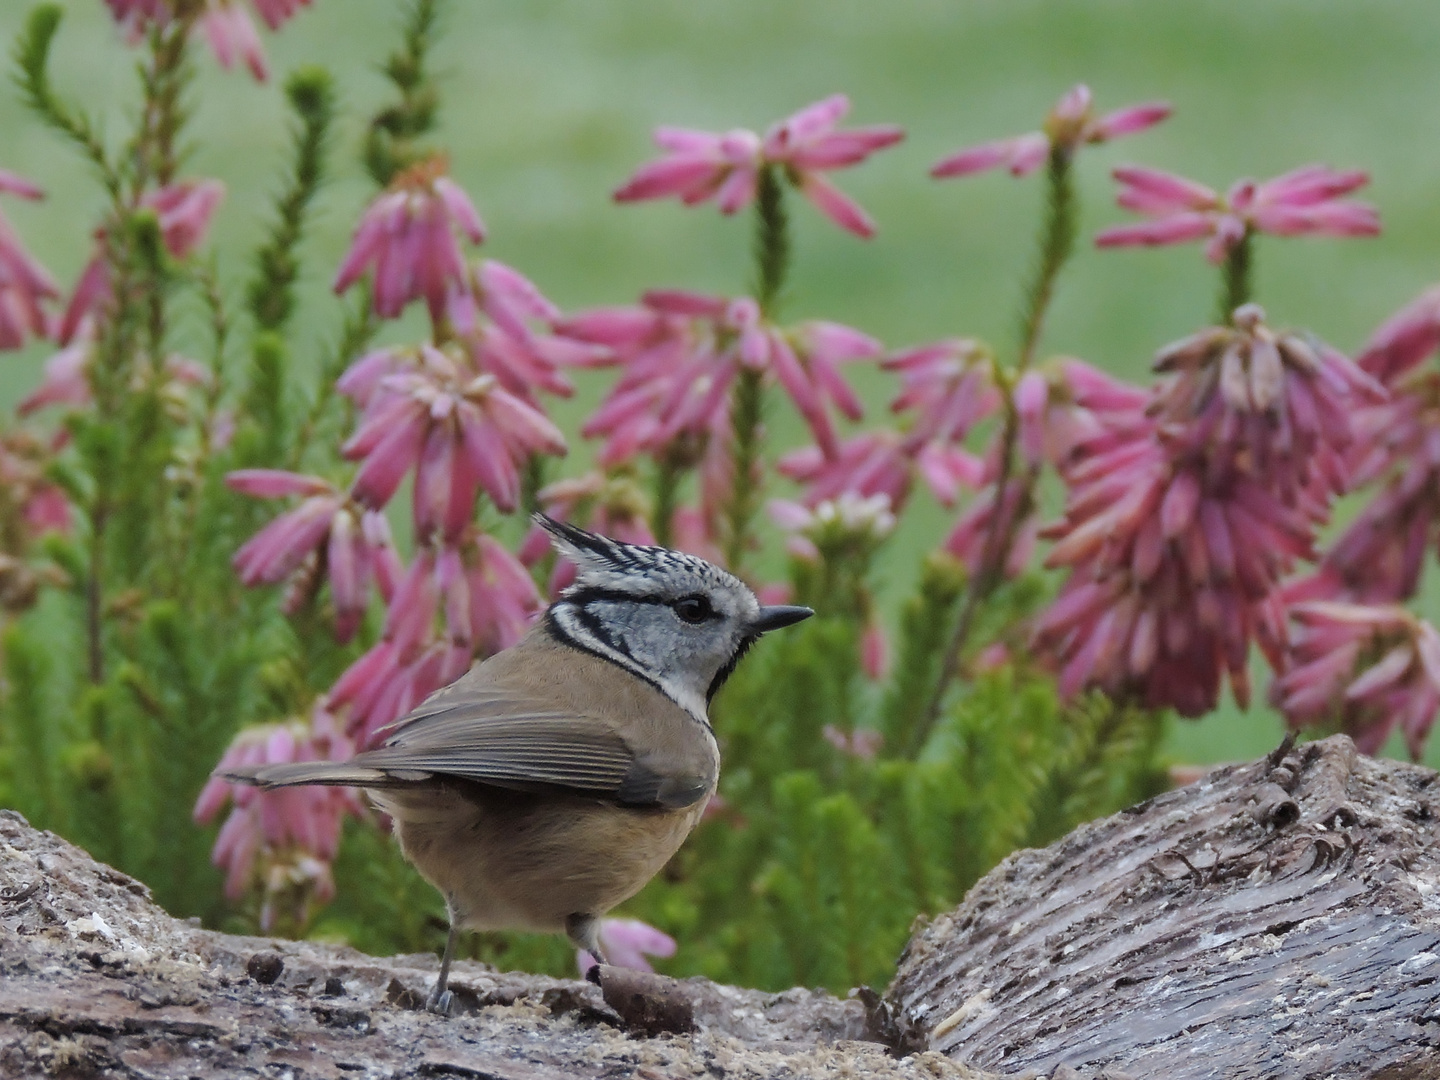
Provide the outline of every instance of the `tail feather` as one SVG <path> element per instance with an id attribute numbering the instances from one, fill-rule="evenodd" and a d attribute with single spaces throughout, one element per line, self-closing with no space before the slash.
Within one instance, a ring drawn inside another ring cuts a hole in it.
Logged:
<path id="1" fill-rule="evenodd" d="M 397 779 L 383 771 L 346 762 L 311 761 L 226 770 L 216 774 L 225 780 L 259 786 L 265 788 L 306 785 L 373 787 L 387 786 Z"/>

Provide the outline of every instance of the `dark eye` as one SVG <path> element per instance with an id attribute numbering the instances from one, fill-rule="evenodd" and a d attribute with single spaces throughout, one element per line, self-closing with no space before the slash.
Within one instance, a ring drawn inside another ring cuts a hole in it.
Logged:
<path id="1" fill-rule="evenodd" d="M 714 611 L 708 599 L 703 596 L 691 596 L 680 599 L 673 604 L 673 608 L 681 620 L 690 624 L 699 624 L 714 616 Z"/>

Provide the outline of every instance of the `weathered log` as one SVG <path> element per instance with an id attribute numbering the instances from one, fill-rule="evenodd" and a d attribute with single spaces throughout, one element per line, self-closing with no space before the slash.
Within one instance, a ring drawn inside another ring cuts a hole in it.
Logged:
<path id="1" fill-rule="evenodd" d="M 247 1077 L 484 1077 L 493 1080 L 552 1080 L 599 1077 L 795 1077 L 964 1078 L 980 1075 L 933 1053 L 897 1061 L 866 1036 L 865 1006 L 806 989 L 771 994 L 720 986 L 702 979 L 656 980 L 665 994 L 656 1013 L 641 1002 L 622 1000 L 637 1028 L 605 1003 L 601 988 L 582 981 L 498 973 L 478 963 L 460 962 L 451 976 L 456 1014 L 446 1019 L 420 1009 L 438 966 L 433 956 L 373 958 L 344 947 L 222 935 L 171 918 L 149 900 L 147 888 L 54 836 L 32 829 L 14 812 L 0 810 L 0 1077 L 208 1078 Z M 641 1038 L 644 1025 L 664 1026 L 687 1009 L 697 1032 Z M 618 974 L 614 994 L 633 993 L 646 985 Z"/>
<path id="2" fill-rule="evenodd" d="M 1261 762 L 1216 770 L 1201 781 L 1077 830 L 1047 849 L 1016 852 L 973 888 L 963 903 L 912 938 L 887 996 L 904 1048 L 941 1051 L 954 1060 L 1005 1074 L 1088 1076 L 1120 1073 L 1177 1080 L 1265 1078 L 1440 1078 L 1440 782 L 1428 768 L 1358 757 L 1349 738 L 1338 736 L 1297 748 L 1286 746 Z"/>

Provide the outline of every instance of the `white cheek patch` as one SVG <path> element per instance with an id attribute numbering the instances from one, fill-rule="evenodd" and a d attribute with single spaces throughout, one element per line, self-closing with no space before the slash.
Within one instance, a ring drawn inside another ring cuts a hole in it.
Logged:
<path id="1" fill-rule="evenodd" d="M 709 725 L 704 697 L 675 676 L 649 670 L 626 653 L 595 633 L 575 606 L 561 602 L 552 607 L 551 614 L 558 629 L 572 644 L 612 662 L 654 686 L 702 724 Z"/>

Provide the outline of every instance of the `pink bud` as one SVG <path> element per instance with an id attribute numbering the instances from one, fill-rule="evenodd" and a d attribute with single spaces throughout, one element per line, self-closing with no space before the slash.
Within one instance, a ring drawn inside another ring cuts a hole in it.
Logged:
<path id="1" fill-rule="evenodd" d="M 1057 121 L 1067 124 L 1082 120 L 1091 107 L 1092 95 L 1089 87 L 1082 83 L 1073 87 L 1062 96 L 1053 108 L 1051 115 Z"/>
<path id="2" fill-rule="evenodd" d="M 1027 461 L 1033 465 L 1040 463 L 1045 457 L 1045 414 L 1048 398 L 1048 384 L 1044 376 L 1033 370 L 1022 375 L 1013 392 L 1018 421 L 1020 447 Z"/>
<path id="3" fill-rule="evenodd" d="M 275 469 L 244 469 L 230 472 L 225 477 L 225 485 L 238 492 L 260 498 L 275 498 L 293 495 L 317 495 L 331 493 L 335 490 L 332 484 L 322 478 Z"/>

